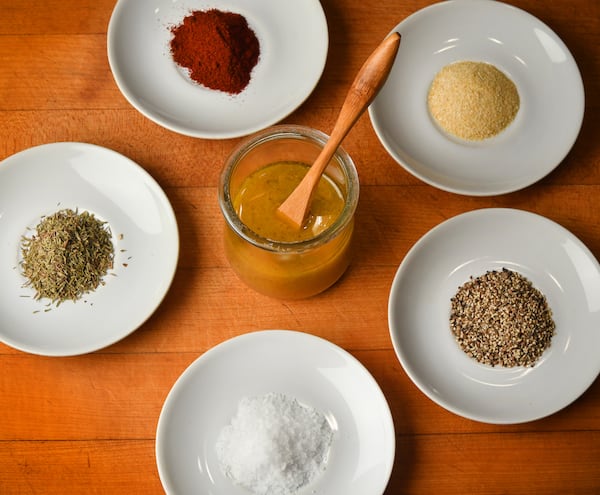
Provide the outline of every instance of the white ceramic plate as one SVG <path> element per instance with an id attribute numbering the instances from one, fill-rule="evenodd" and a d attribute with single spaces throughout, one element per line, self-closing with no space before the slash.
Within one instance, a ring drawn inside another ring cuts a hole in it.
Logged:
<path id="1" fill-rule="evenodd" d="M 0 320 L 0 340 L 10 346 L 31 353 L 55 356 L 76 355 L 98 350 L 123 338 L 140 326 L 160 304 L 172 281 L 177 263 L 179 242 L 176 220 L 169 201 L 154 179 L 135 163 L 118 153 L 95 145 L 80 143 L 54 143 L 27 149 L 0 162 Z M 75 302 L 68 301 L 46 312 L 48 300 L 34 301 L 34 289 L 21 287 L 26 281 L 19 268 L 21 236 L 33 234 L 26 228 L 35 229 L 42 217 L 64 208 L 86 210 L 108 223 L 112 233 L 115 252 L 114 276 L 105 276 L 106 284 Z"/>
<path id="2" fill-rule="evenodd" d="M 174 385 L 165 402 L 158 422 L 156 448 L 158 471 L 167 495 L 194 495 L 200 493 L 216 495 L 248 495 L 248 491 L 235 485 L 221 473 L 214 446 L 221 429 L 230 423 L 242 398 L 266 394 L 270 392 L 283 393 L 324 413 L 335 431 L 327 467 L 317 480 L 298 491 L 298 495 L 336 494 L 355 495 L 379 495 L 383 493 L 390 477 L 395 453 L 395 436 L 393 422 L 387 402 L 377 383 L 365 368 L 347 352 L 326 340 L 301 332 L 268 330 L 243 335 L 229 340 L 209 350 L 189 366 Z"/>
<path id="3" fill-rule="evenodd" d="M 191 0 L 159 0 L 152 2 L 145 0 L 119 0 L 114 9 L 108 28 L 108 58 L 116 83 L 127 100 L 141 113 L 159 125 L 176 132 L 195 137 L 216 139 L 243 136 L 267 127 L 281 120 L 303 103 L 318 83 L 325 65 L 328 49 L 328 32 L 326 19 L 319 0 L 296 0 L 290 3 L 277 0 L 231 0 L 213 1 Z M 260 42 L 260 58 L 252 73 L 251 81 L 243 92 L 234 96 L 217 91 L 206 89 L 190 81 L 173 61 L 169 49 L 172 27 L 181 23 L 184 17 L 194 10 L 207 10 L 211 8 L 238 13 L 244 16 Z"/>
<path id="4" fill-rule="evenodd" d="M 537 419 L 554 413 L 578 398 L 596 378 L 600 370 L 600 265 L 589 250 L 565 228 L 541 216 L 519 210 L 503 209 L 483 209 L 457 216 L 438 225 L 419 240 L 405 257 L 394 279 L 389 300 L 389 327 L 395 351 L 406 372 L 421 391 L 439 405 L 461 416 L 488 423 L 518 423 Z M 506 368 L 485 366 L 465 354 L 455 341 L 449 327 L 450 299 L 467 279 L 505 267 L 526 276 L 544 294 L 553 313 L 556 329 L 551 345 L 533 367 Z"/>
<path id="5" fill-rule="evenodd" d="M 574 144 L 582 123 L 584 108 L 584 89 L 578 68 L 569 50 L 550 28 L 528 13 L 500 2 L 484 0 L 453 0 L 432 5 L 408 17 L 395 28 L 402 36 L 401 46 L 389 78 L 369 110 L 371 121 L 380 141 L 393 158 L 409 172 L 426 183 L 447 191 L 468 195 L 483 196 L 511 192 L 529 186 L 549 173 L 562 161 Z M 477 143 L 453 140 L 437 128 L 427 110 L 427 95 L 431 82 L 439 70 L 446 65 L 461 60 L 483 61 L 494 65 L 508 75 L 518 88 L 521 104 L 517 117 L 509 127 L 493 138 Z"/>

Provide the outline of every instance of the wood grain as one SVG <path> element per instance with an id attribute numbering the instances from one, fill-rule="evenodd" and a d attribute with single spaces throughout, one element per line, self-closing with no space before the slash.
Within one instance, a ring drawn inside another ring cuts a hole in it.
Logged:
<path id="1" fill-rule="evenodd" d="M 600 259 L 600 3 L 596 0 L 509 0 L 544 21 L 564 40 L 578 62 L 586 94 L 584 123 L 574 147 L 554 171 L 533 186 L 511 194 L 482 198 L 454 195 L 426 185 L 402 169 L 382 148 L 365 114 L 343 142 L 358 167 L 361 185 L 352 265 L 340 282 L 323 294 L 305 301 L 280 301 L 261 296 L 243 285 L 229 269 L 221 244 L 222 221 L 215 191 L 222 165 L 240 139 L 212 140 L 188 138 L 159 127 L 132 108 L 116 87 L 107 58 L 107 29 L 115 0 L 0 0 L 0 160 L 31 146 L 58 141 L 90 142 L 113 149 L 136 161 L 161 184 L 174 207 L 180 231 L 181 251 L 175 280 L 162 305 L 142 327 L 122 341 L 91 354 L 67 358 L 52 358 L 30 355 L 0 344 L 0 494 L 163 494 L 154 454 L 156 425 L 163 402 L 177 377 L 199 356 L 224 340 L 255 330 L 276 328 L 306 331 L 334 342 L 358 358 L 378 381 L 390 405 L 396 430 L 397 455 L 387 494 L 600 494 L 600 380 L 596 380 L 578 400 L 547 418 L 518 425 L 492 425 L 470 421 L 446 411 L 421 393 L 403 370 L 394 353 L 387 325 L 387 300 L 395 271 L 415 242 L 433 227 L 456 214 L 487 207 L 517 208 L 543 215 L 571 230 Z M 330 132 L 355 73 L 382 38 L 403 18 L 433 2 L 429 0 L 322 0 L 330 31 L 330 47 L 325 71 L 312 96 L 284 122 L 305 125 Z"/>

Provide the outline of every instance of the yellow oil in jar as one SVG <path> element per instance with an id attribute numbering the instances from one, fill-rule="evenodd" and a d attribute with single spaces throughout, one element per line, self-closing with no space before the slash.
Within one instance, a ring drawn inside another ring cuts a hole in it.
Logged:
<path id="1" fill-rule="evenodd" d="M 278 242 L 295 242 L 307 240 L 313 238 L 331 226 L 340 215 L 344 207 L 344 199 L 338 187 L 326 176 L 322 176 L 311 201 L 309 213 L 301 229 L 297 228 L 278 215 L 277 209 L 287 198 L 303 178 L 309 168 L 306 164 L 295 162 L 277 162 L 258 169 L 245 179 L 233 201 L 234 207 L 239 217 L 246 226 L 261 237 Z"/>
<path id="2" fill-rule="evenodd" d="M 309 215 L 303 229 L 298 229 L 279 216 L 277 209 L 302 179 L 308 169 L 308 165 L 297 162 L 276 162 L 256 170 L 243 180 L 231 202 L 241 221 L 257 235 L 272 242 L 272 249 L 261 247 L 247 241 L 230 228 L 225 229 L 225 248 L 227 257 L 234 270 L 243 281 L 261 293 L 274 297 L 286 299 L 296 299 L 312 296 L 328 288 L 340 278 L 350 263 L 350 248 L 354 222 L 353 217 L 334 235 L 328 238 L 326 232 L 342 214 L 346 203 L 346 197 L 331 178 L 323 176 L 311 202 Z M 324 235 L 323 241 L 310 246 L 305 244 L 320 235 Z"/>

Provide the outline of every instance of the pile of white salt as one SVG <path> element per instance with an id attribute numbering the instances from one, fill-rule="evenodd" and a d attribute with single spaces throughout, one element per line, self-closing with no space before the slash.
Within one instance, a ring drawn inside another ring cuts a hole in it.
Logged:
<path id="1" fill-rule="evenodd" d="M 324 415 L 315 409 L 299 403 L 296 399 L 277 393 L 269 393 L 259 397 L 243 398 L 239 403 L 237 412 L 230 424 L 222 429 L 216 442 L 216 451 L 223 473 L 235 483 L 246 488 L 256 495 L 286 495 L 291 494 L 312 481 L 325 470 L 329 451 L 333 437 L 333 431 Z"/>

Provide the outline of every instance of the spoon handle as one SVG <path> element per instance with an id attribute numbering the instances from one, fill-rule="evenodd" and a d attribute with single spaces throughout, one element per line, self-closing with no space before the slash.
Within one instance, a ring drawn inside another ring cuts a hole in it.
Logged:
<path id="1" fill-rule="evenodd" d="M 336 149 L 352 127 L 365 110 L 372 102 L 385 82 L 392 68 L 398 49 L 400 41 L 400 34 L 395 32 L 386 37 L 364 63 L 352 84 L 347 95 L 331 134 L 329 142 L 333 142 Z"/>
<path id="2" fill-rule="evenodd" d="M 321 152 L 303 179 L 290 195 L 277 210 L 279 214 L 300 228 L 308 211 L 313 192 L 321 176 L 335 152 L 354 124 L 373 100 L 387 79 L 397 53 L 400 41 L 400 35 L 394 32 L 385 39 L 368 58 L 361 68 L 350 88 L 330 136 Z"/>

